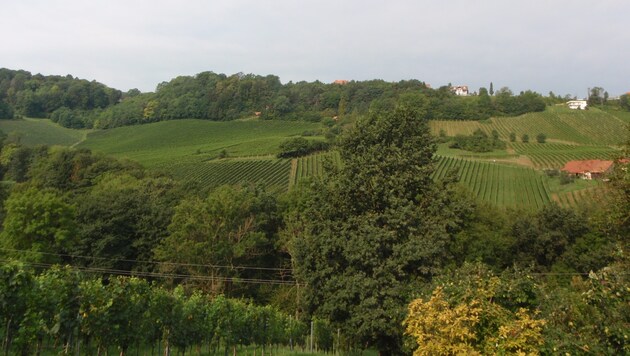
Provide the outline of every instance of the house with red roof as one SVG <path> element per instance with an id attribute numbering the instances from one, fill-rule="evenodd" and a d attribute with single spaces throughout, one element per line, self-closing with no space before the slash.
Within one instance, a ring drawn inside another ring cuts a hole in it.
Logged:
<path id="1" fill-rule="evenodd" d="M 613 165 L 613 161 L 609 160 L 577 160 L 567 162 L 561 170 L 577 177 L 584 179 L 597 179 L 602 177 L 602 176 L 610 171 Z"/>

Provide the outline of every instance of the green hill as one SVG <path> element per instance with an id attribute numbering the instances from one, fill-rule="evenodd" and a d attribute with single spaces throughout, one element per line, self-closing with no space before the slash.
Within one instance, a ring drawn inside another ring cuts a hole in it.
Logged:
<path id="1" fill-rule="evenodd" d="M 202 120 L 174 120 L 134 126 L 122 127 L 90 133 L 85 141 L 78 146 L 119 157 L 135 160 L 148 167 L 164 167 L 177 163 L 180 167 L 183 163 L 194 164 L 216 158 L 224 150 L 228 157 L 261 156 L 273 156 L 278 152 L 280 143 L 289 137 L 299 135 L 306 131 L 314 131 L 320 128 L 320 124 L 286 121 L 261 121 L 257 120 L 243 121 L 217 122 Z"/>
<path id="2" fill-rule="evenodd" d="M 544 112 L 529 113 L 516 117 L 506 117 L 494 118 L 484 121 L 451 121 L 437 120 L 430 123 L 433 133 L 438 135 L 442 129 L 449 136 L 454 136 L 458 134 L 468 135 L 478 128 L 489 134 L 494 130 L 498 131 L 500 138 L 507 141 L 512 131 L 519 138 L 524 134 L 528 134 L 533 141 L 538 133 L 544 133 L 550 141 L 575 144 L 594 145 L 621 145 L 625 140 L 625 126 L 628 121 L 624 113 L 603 111 L 596 108 L 582 111 L 569 109 L 563 106 L 548 107 Z"/>
<path id="3" fill-rule="evenodd" d="M 78 143 L 86 137 L 88 130 L 78 130 L 65 128 L 58 125 L 47 119 L 28 119 L 4 120 L 0 120 L 0 130 L 9 136 L 13 140 L 19 139 L 20 143 L 28 146 L 43 145 L 55 145 L 70 146 Z"/>

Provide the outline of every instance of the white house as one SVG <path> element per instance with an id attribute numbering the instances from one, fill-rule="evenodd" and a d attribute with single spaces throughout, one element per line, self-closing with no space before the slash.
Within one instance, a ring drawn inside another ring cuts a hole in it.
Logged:
<path id="1" fill-rule="evenodd" d="M 459 96 L 468 96 L 469 94 L 468 86 L 464 85 L 460 85 L 462 86 L 452 86 L 450 89 L 452 92 Z"/>
<path id="2" fill-rule="evenodd" d="M 566 103 L 567 105 L 570 109 L 575 109 L 584 110 L 587 108 L 587 104 L 588 105 L 586 100 L 571 100 L 573 101 L 569 101 Z"/>

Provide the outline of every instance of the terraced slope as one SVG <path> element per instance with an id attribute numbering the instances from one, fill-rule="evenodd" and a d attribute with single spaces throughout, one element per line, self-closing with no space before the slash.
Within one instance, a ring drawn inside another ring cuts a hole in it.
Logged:
<path id="1" fill-rule="evenodd" d="M 527 155 L 533 163 L 536 168 L 551 168 L 558 169 L 563 167 L 566 162 L 573 160 L 602 159 L 614 159 L 619 155 L 620 151 L 606 146 L 571 145 L 567 144 L 549 143 L 542 144 L 529 142 L 531 143 L 511 143 L 510 145 L 518 154 Z"/>
<path id="2" fill-rule="evenodd" d="M 442 128 L 450 137 L 460 133 L 466 135 L 472 133 L 477 127 L 490 134 L 493 130 L 497 130 L 501 138 L 507 141 L 512 131 L 520 138 L 524 134 L 528 134 L 533 142 L 537 134 L 544 133 L 550 141 L 588 145 L 620 145 L 625 141 L 626 121 L 625 116 L 600 110 L 596 108 L 582 111 L 571 110 L 563 106 L 547 107 L 544 112 L 536 113 L 530 113 L 516 117 L 493 118 L 482 122 L 472 121 L 430 121 L 432 132 L 437 136 Z"/>

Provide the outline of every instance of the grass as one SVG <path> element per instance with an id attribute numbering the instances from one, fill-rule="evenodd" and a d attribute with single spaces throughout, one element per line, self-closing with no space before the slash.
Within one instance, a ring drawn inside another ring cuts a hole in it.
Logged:
<path id="1" fill-rule="evenodd" d="M 76 144 L 83 140 L 90 131 L 88 130 L 80 130 L 64 128 L 47 119 L 38 119 L 24 118 L 26 119 L 6 120 L 0 120 L 0 130 L 9 136 L 10 139 L 16 141 L 18 138 L 20 143 L 27 146 L 46 145 L 54 145 L 71 146 Z"/>
<path id="2" fill-rule="evenodd" d="M 216 158 L 224 149 L 229 157 L 260 156 L 274 156 L 279 150 L 279 145 L 289 137 L 299 135 L 303 132 L 317 130 L 321 125 L 312 123 L 280 121 L 261 121 L 257 120 L 247 121 L 216 122 L 201 120 L 178 120 L 158 122 L 150 124 L 118 128 L 90 133 L 85 141 L 77 146 L 83 147 L 115 156 L 135 160 L 148 167 L 157 167 L 172 163 L 179 163 L 183 161 L 191 163 L 200 162 Z"/>

